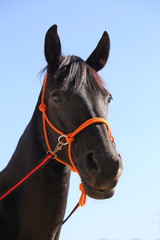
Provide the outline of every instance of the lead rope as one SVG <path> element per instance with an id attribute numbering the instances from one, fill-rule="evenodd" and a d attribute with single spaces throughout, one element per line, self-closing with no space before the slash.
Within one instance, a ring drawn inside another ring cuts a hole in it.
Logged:
<path id="1" fill-rule="evenodd" d="M 50 154 L 46 156 L 44 160 L 40 161 L 40 163 L 35 167 L 24 177 L 16 184 L 7 191 L 6 193 L 2 194 L 2 197 L 1 195 L 0 200 L 4 199 L 5 198 L 15 190 L 17 189 L 15 188 L 17 188 L 30 177 L 47 164 L 49 160 L 53 158 L 53 154 Z M 71 212 L 68 217 L 64 220 L 63 220 L 62 224 L 64 224 L 72 215 L 77 209 L 80 206 L 79 202 L 78 202 L 74 209 Z M 57 148 L 56 150 L 55 154 L 57 152 Z"/>
<path id="2" fill-rule="evenodd" d="M 24 177 L 16 184 L 12 187 L 5 193 L 0 197 L 0 200 L 4 199 L 6 197 L 12 192 L 25 181 L 32 175 L 35 173 L 43 166 L 53 157 L 52 154 L 50 154 L 46 156 L 44 160 L 40 161 L 40 163 L 35 167 Z"/>

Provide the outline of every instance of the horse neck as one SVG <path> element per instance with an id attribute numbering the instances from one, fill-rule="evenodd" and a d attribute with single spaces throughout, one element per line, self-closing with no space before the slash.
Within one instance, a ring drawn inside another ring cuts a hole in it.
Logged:
<path id="1" fill-rule="evenodd" d="M 7 166 L 0 174 L 0 183 L 3 183 L 3 186 L 9 185 L 15 183 L 15 179 L 20 178 L 23 176 L 32 169 L 32 168 L 45 154 L 43 147 L 43 145 L 41 139 L 40 129 L 38 129 L 41 117 L 41 113 L 38 111 L 38 107 L 40 100 L 40 96 L 33 115 L 31 120 L 25 130 L 21 137 L 13 154 Z M 0 194 L 1 192 L 1 184 L 0 186 Z"/>
<path id="2" fill-rule="evenodd" d="M 46 224 L 46 229 L 50 228 L 50 231 L 56 234 L 59 227 L 58 223 L 63 219 L 65 211 L 67 199 L 69 185 L 70 171 L 69 167 L 59 163 L 57 161 L 51 160 L 41 171 L 29 179 L 32 181 L 27 181 L 28 185 L 23 184 L 21 189 L 24 194 L 21 194 L 21 208 L 23 208 L 23 202 L 26 195 L 31 196 L 29 192 L 32 192 L 32 197 L 40 206 L 38 218 L 44 216 L 48 221 Z M 42 121 L 42 114 L 39 110 L 39 106 L 41 97 L 40 95 L 39 99 L 32 118 L 30 122 L 26 128 L 8 165 L 0 174 L 0 197 L 29 173 L 42 159 L 46 154 L 43 141 L 44 141 Z M 47 216 L 46 208 L 49 208 L 51 213 L 48 220 Z M 3 200 L 0 204 L 0 212 L 2 206 L 3 206 Z M 17 198 L 19 192 L 15 191 Z M 32 201 L 27 203 L 32 205 Z M 38 213 L 35 210 L 34 214 Z M 31 215 L 31 212 L 27 213 Z"/>
<path id="3" fill-rule="evenodd" d="M 42 114 L 39 110 L 39 106 L 41 101 L 41 92 L 34 112 L 31 120 L 25 130 L 18 143 L 14 153 L 13 154 L 7 166 L 0 174 L 0 194 L 8 188 L 9 188 L 15 184 L 22 178 L 32 170 L 34 166 L 36 166 L 40 161 L 46 154 L 45 150 L 46 150 L 45 142 L 43 133 L 42 118 Z M 55 172 L 58 164 L 58 172 L 60 169 L 64 170 L 64 166 L 59 166 L 59 163 L 55 160 L 53 164 L 52 162 L 52 168 L 55 168 Z"/>

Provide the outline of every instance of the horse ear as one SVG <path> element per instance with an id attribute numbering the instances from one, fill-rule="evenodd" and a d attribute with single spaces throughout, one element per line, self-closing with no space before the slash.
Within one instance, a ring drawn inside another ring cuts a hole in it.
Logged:
<path id="1" fill-rule="evenodd" d="M 101 70 L 103 68 L 107 61 L 109 55 L 110 45 L 110 41 L 108 33 L 105 31 L 102 36 L 96 48 L 95 49 L 86 61 L 86 63 L 96 70 L 97 71 Z"/>
<path id="2" fill-rule="evenodd" d="M 53 25 L 47 32 L 45 38 L 45 56 L 46 60 L 50 66 L 54 68 L 54 69 L 57 68 L 61 61 L 62 61 L 61 46 L 60 40 L 57 31 L 57 25 Z"/>

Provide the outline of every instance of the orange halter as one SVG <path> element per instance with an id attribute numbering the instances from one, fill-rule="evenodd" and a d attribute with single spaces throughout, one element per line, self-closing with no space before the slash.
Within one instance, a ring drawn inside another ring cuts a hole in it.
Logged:
<path id="1" fill-rule="evenodd" d="M 71 153 L 71 145 L 74 140 L 74 137 L 84 129 L 88 126 L 95 123 L 104 123 L 107 127 L 111 140 L 114 144 L 114 138 L 112 135 L 111 130 L 108 123 L 105 119 L 97 117 L 98 118 L 93 118 L 88 120 L 78 127 L 74 132 L 66 134 L 62 132 L 54 126 L 52 124 L 48 118 L 46 114 L 47 107 L 45 103 L 44 102 L 44 98 L 47 80 L 47 73 L 44 80 L 42 95 L 41 103 L 39 107 L 39 110 L 42 111 L 43 119 L 43 125 L 45 140 L 48 148 L 48 152 L 49 152 L 53 155 L 55 159 L 61 163 L 66 165 L 69 166 L 72 171 L 77 172 L 79 176 L 80 176 L 79 172 L 76 167 L 73 161 Z M 54 151 L 52 151 L 48 138 L 46 128 L 46 122 L 48 123 L 51 128 L 55 131 L 60 134 L 60 138 L 59 136 L 58 141 L 57 149 Z M 59 150 L 61 150 L 62 146 L 68 144 L 68 152 L 70 163 L 71 165 L 68 164 L 57 158 L 57 156 L 55 153 Z M 81 196 L 79 201 L 79 205 L 82 206 L 84 206 L 86 202 L 87 196 L 87 195 L 82 184 L 83 183 L 80 184 Z M 65 138 L 65 142 L 61 140 L 61 139 Z"/>

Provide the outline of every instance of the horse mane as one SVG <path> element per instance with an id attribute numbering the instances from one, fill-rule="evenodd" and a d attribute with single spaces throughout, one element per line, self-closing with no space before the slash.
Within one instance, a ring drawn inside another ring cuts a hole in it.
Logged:
<path id="1" fill-rule="evenodd" d="M 73 56 L 67 55 L 69 56 L 65 56 L 63 60 L 59 66 L 55 74 L 49 74 L 51 79 L 51 82 L 57 87 L 62 90 L 66 90 L 69 92 L 73 92 L 75 93 L 79 91 L 83 85 L 86 85 L 89 89 L 93 89 L 95 91 L 101 91 L 103 95 L 105 93 L 104 82 L 100 76 L 99 76 L 95 70 L 88 65 L 80 58 L 76 56 L 72 55 Z M 50 71 L 49 66 L 48 68 L 48 74 Z"/>

